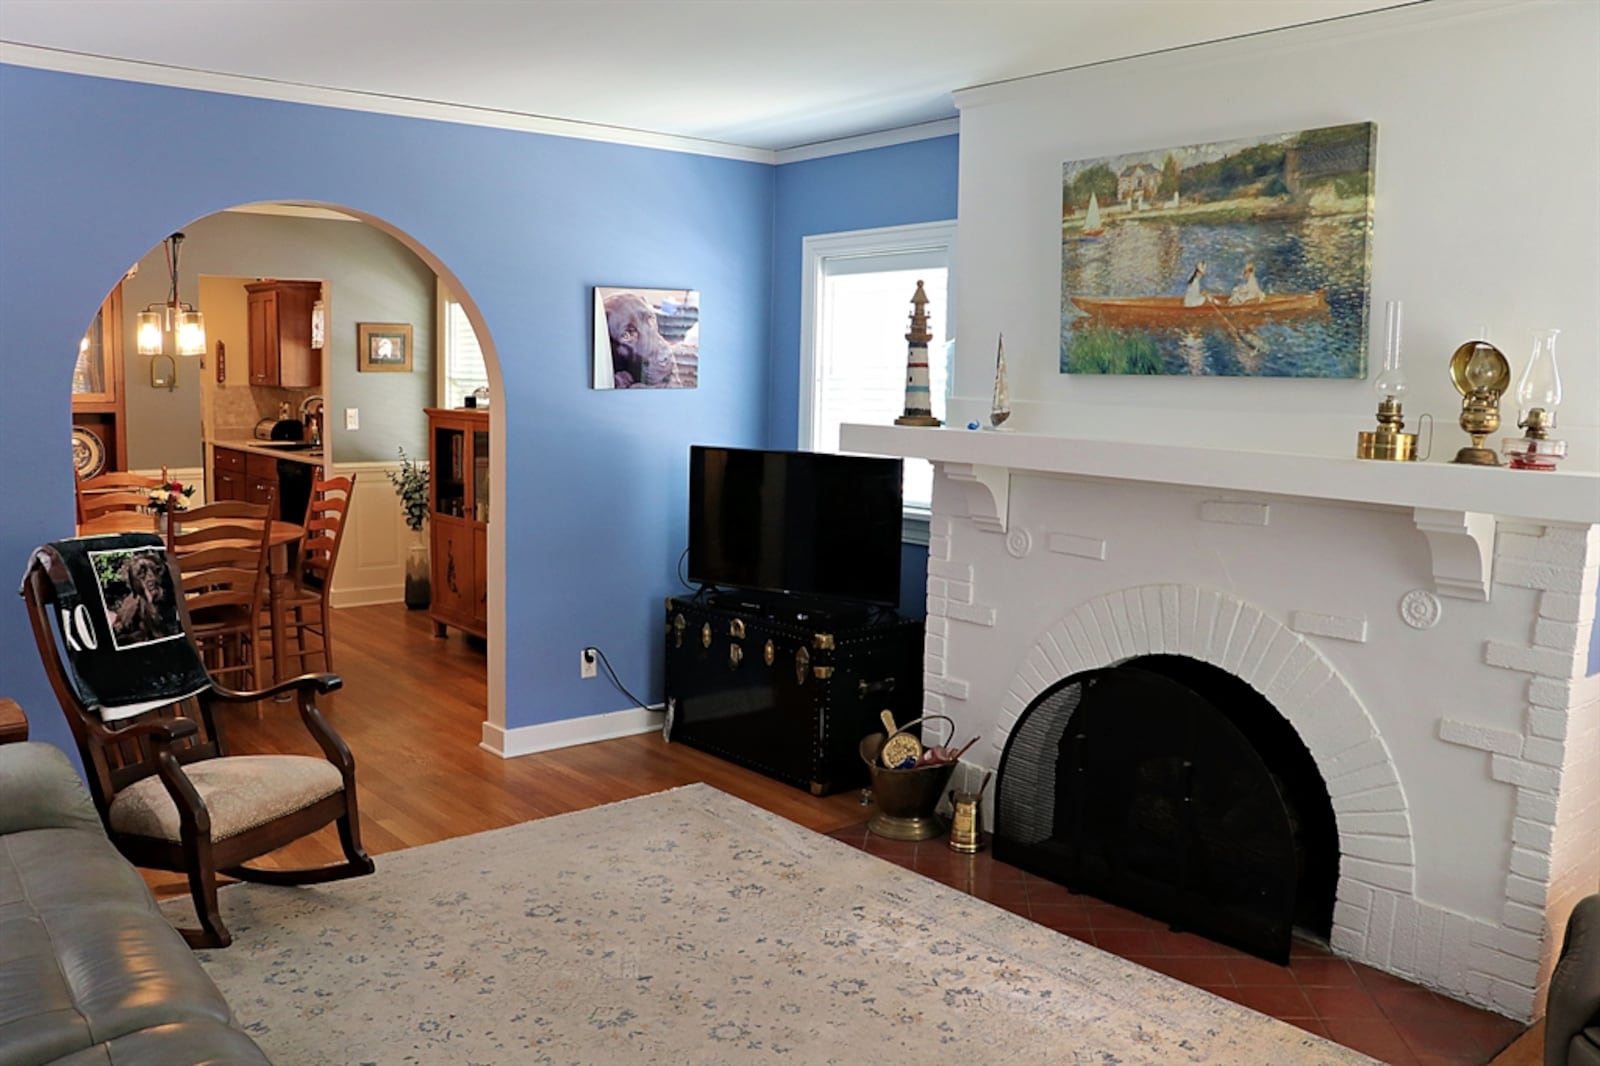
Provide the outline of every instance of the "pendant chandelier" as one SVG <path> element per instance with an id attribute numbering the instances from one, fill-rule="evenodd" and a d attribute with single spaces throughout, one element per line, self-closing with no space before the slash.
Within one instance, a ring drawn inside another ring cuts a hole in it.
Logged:
<path id="1" fill-rule="evenodd" d="M 175 353 L 179 356 L 199 356 L 205 354 L 206 344 L 203 314 L 179 299 L 179 251 L 185 236 L 179 231 L 163 242 L 169 279 L 169 294 L 165 305 L 151 304 L 136 316 L 136 344 L 139 355 L 154 356 L 164 354 L 165 333 L 174 333 Z"/>

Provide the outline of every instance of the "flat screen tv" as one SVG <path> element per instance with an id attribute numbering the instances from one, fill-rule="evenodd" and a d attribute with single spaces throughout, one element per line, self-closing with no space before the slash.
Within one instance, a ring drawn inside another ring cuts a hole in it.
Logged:
<path id="1" fill-rule="evenodd" d="M 689 579 L 700 584 L 827 600 L 843 600 L 891 606 L 898 605 L 902 530 L 902 463 L 900 459 L 693 445 L 690 451 Z"/>

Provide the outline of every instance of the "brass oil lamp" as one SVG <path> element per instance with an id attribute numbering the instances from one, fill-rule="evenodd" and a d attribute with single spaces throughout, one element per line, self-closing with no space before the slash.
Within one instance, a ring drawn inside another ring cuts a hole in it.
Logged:
<path id="1" fill-rule="evenodd" d="M 1452 461 L 1459 464 L 1494 466 L 1501 465 L 1494 450 L 1483 446 L 1484 439 L 1497 431 L 1501 423 L 1499 402 L 1510 383 L 1509 364 L 1502 352 L 1485 339 L 1464 342 L 1453 354 L 1449 364 L 1450 379 L 1464 398 L 1459 423 L 1471 439 L 1471 444 L 1460 449 Z"/>
<path id="2" fill-rule="evenodd" d="M 1386 335 L 1384 368 L 1373 383 L 1380 400 L 1377 412 L 1377 429 L 1358 433 L 1357 458 L 1414 462 L 1417 458 L 1417 434 L 1404 432 L 1402 403 L 1410 384 L 1401 364 L 1401 328 L 1402 306 L 1398 300 L 1386 303 Z"/>

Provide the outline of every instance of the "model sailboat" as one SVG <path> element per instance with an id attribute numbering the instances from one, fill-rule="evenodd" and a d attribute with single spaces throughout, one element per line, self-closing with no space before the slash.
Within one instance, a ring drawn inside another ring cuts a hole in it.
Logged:
<path id="1" fill-rule="evenodd" d="M 1002 426 L 1010 417 L 1010 403 L 1002 333 L 999 338 L 990 421 L 991 426 L 996 429 L 1009 428 Z"/>

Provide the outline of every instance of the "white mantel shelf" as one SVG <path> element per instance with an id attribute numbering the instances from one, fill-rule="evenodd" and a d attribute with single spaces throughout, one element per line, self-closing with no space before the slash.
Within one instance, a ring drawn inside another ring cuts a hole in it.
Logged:
<path id="1" fill-rule="evenodd" d="M 1600 524 L 1600 473 L 1533 472 L 1438 463 L 1367 461 L 1351 458 L 1246 451 L 1152 443 L 1081 439 L 1017 432 L 848 424 L 841 429 L 841 447 L 845 451 L 925 459 L 941 463 L 945 474 L 966 489 L 969 515 L 979 528 L 1002 534 L 1007 530 L 1011 473 L 1028 472 L 1166 484 L 1239 493 L 1266 494 L 1411 509 L 1416 527 L 1428 538 L 1437 593 L 1481 602 L 1489 599 L 1495 529 L 1498 518 L 1589 525 Z"/>
<path id="2" fill-rule="evenodd" d="M 1600 524 L 1600 473 L 1516 471 L 1441 463 L 1367 461 L 1351 458 L 1242 451 L 1151 443 L 1080 439 L 1019 432 L 848 424 L 841 429 L 843 450 L 1034 472 L 1161 483 L 1238 492 L 1262 493 L 1403 507 L 1479 513 L 1530 520 L 1583 524 Z"/>

